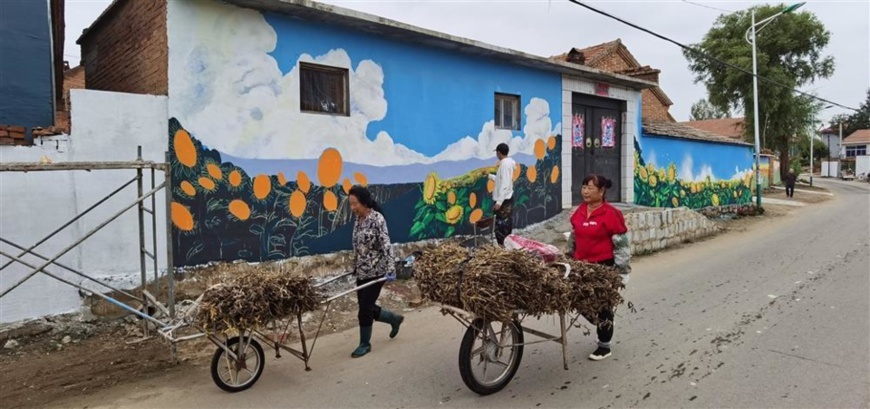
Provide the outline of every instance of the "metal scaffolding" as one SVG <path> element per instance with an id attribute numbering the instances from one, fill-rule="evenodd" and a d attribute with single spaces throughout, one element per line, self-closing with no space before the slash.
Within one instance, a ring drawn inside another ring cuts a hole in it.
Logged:
<path id="1" fill-rule="evenodd" d="M 0 242 L 18 250 L 14 254 L 0 250 L 0 255 L 10 260 L 0 266 L 0 272 L 16 262 L 32 270 L 11 286 L 1 290 L 0 299 L 37 274 L 41 273 L 74 287 L 89 295 L 94 295 L 143 319 L 143 336 L 148 337 L 148 322 L 156 322 L 152 316 L 152 308 L 168 313 L 170 319 L 175 319 L 175 290 L 172 248 L 171 201 L 171 170 L 168 151 L 165 155 L 165 164 L 142 160 L 142 147 L 137 148 L 137 159 L 133 161 L 99 162 L 29 163 L 0 163 L 0 172 L 82 171 L 113 170 L 135 170 L 137 175 L 44 237 L 27 247 L 0 236 Z M 63 256 L 134 207 L 138 214 L 139 250 L 141 281 L 140 294 L 135 294 L 112 286 L 58 261 Z M 134 183 L 137 188 L 137 199 L 133 201 L 51 257 L 38 253 L 35 249 Z M 166 309 L 159 301 L 160 279 L 157 250 L 157 193 L 165 189 L 166 261 L 167 268 L 165 272 L 168 288 Z M 90 290 L 81 283 L 75 283 L 47 269 L 51 266 L 62 269 L 111 291 L 108 295 L 99 290 Z M 153 262 L 153 291 L 148 291 L 148 259 Z M 150 215 L 151 243 L 146 243 L 146 214 Z M 22 259 L 26 254 L 41 260 L 38 266 Z M 165 173 L 164 183 L 156 184 L 156 174 L 159 170 Z M 146 172 L 150 173 L 150 190 L 145 191 Z M 141 303 L 142 311 L 133 306 L 134 302 Z M 172 356 L 175 357 L 175 344 L 172 342 Z M 126 302 L 114 298 L 124 298 Z M 145 204 L 150 201 L 150 207 Z"/>

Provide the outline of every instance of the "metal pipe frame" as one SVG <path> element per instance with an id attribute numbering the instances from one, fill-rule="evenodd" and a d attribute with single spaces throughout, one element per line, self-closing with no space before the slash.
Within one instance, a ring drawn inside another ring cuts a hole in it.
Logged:
<path id="1" fill-rule="evenodd" d="M 85 279 L 105 287 L 111 290 L 124 295 L 134 300 L 139 300 L 139 298 L 132 294 L 123 290 L 118 289 L 91 277 L 79 271 L 59 262 L 56 261 L 51 264 L 53 264 L 71 272 Z M 23 250 L 24 248 L 10 241 L 0 237 L 0 242 L 7 244 L 20 250 Z M 34 251 L 28 253 L 42 260 L 48 260 L 48 258 Z M 10 263 L 15 262 L 17 260 L 11 259 Z M 17 257 L 21 257 L 24 255 L 20 255 Z"/>
<path id="2" fill-rule="evenodd" d="M 96 295 L 113 304 L 125 310 L 142 318 L 150 321 L 161 327 L 165 327 L 165 323 L 158 320 L 127 305 L 113 298 L 99 292 L 89 290 L 80 285 L 55 275 L 47 271 L 44 271 L 44 266 L 41 272 L 46 275 L 59 281 L 79 289 L 89 295 Z M 0 255 L 9 258 L 30 268 L 35 268 L 33 265 L 19 258 L 0 250 Z"/>
<path id="3" fill-rule="evenodd" d="M 135 177 L 130 180 L 99 201 L 95 203 L 52 232 L 48 235 L 44 237 L 30 247 L 24 250 L 18 257 L 22 257 L 33 250 L 37 247 L 45 242 L 74 223 L 97 207 L 111 198 L 131 184 L 136 181 Z M 0 267 L 0 271 L 12 264 L 12 260 Z"/>
<path id="4" fill-rule="evenodd" d="M 127 206 L 102 223 L 74 242 L 48 261 L 43 264 L 39 267 L 17 282 L 11 287 L 0 293 L 0 299 L 4 296 L 25 282 L 64 255 L 95 234 L 107 225 L 121 216 L 128 210 L 136 206 L 140 201 L 145 199 L 149 196 L 154 194 L 158 191 L 163 188 L 164 184 L 162 184 L 157 188 L 153 189 L 144 196 L 140 196 L 135 202 Z"/>
<path id="5" fill-rule="evenodd" d="M 172 180 L 170 154 L 165 151 L 163 164 L 142 160 L 141 145 L 137 150 L 137 159 L 132 161 L 70 162 L 48 164 L 30 163 L 0 163 L 0 172 L 72 171 L 115 170 L 135 170 L 137 175 L 74 217 L 27 249 L 1 237 L 2 242 L 22 251 L 17 257 L 0 250 L 0 254 L 11 260 L 0 266 L 0 272 L 15 261 L 34 270 L 0 294 L 1 298 L 40 272 L 91 295 L 96 295 L 125 310 L 157 325 L 159 334 L 171 342 L 172 359 L 176 359 L 175 342 L 205 336 L 205 334 L 198 334 L 174 339 L 174 331 L 187 323 L 178 323 L 175 315 L 174 272 L 172 248 L 171 195 Z M 142 298 L 138 297 L 131 293 L 113 287 L 66 265 L 58 262 L 60 258 L 118 218 L 133 207 L 138 207 L 139 229 L 140 273 L 142 280 Z M 50 259 L 34 251 L 38 247 L 122 191 L 136 181 L 138 197 L 135 202 L 116 213 Z M 157 250 L 157 217 L 156 212 L 157 202 L 156 193 L 165 188 L 165 216 L 167 240 L 167 278 L 169 290 L 167 307 L 163 305 L 146 290 L 147 280 L 145 257 L 152 258 L 154 267 L 154 295 L 159 294 L 160 278 Z M 55 265 L 131 299 L 154 305 L 170 317 L 169 323 L 162 322 L 117 300 L 98 291 L 93 291 L 73 282 L 51 273 L 45 269 L 51 265 Z M 145 235 L 144 212 L 152 216 L 151 227 L 152 231 L 151 252 L 145 247 Z M 150 169 L 151 177 L 151 190 L 144 194 L 144 169 Z M 43 260 L 43 264 L 37 267 L 21 259 L 28 254 Z M 156 181 L 156 171 L 165 171 L 165 181 L 158 185 Z M 144 201 L 151 197 L 151 208 L 144 207 Z"/>

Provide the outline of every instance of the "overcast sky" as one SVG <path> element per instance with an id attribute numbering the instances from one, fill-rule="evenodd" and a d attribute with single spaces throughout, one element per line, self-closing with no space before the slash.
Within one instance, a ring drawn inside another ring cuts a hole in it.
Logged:
<path id="1" fill-rule="evenodd" d="M 703 84 L 694 84 L 687 63 L 678 47 L 563 0 L 328 0 L 324 2 L 388 18 L 418 26 L 542 56 L 556 55 L 575 47 L 581 48 L 620 38 L 641 64 L 660 69 L 660 85 L 674 102 L 670 112 L 678 120 L 688 120 L 690 105 L 707 94 Z M 836 69 L 832 77 L 807 87 L 804 91 L 815 91 L 819 96 L 856 109 L 865 98 L 865 93 L 870 84 L 870 0 L 832 1 L 810 1 L 800 10 L 814 12 L 832 34 L 826 53 L 835 57 Z M 764 2 L 684 0 L 587 1 L 598 8 L 683 43 L 697 43 L 722 12 L 742 9 Z M 80 47 L 74 43 L 80 34 L 110 4 L 111 0 L 66 0 L 66 30 L 65 57 L 73 67 L 80 62 Z M 821 117 L 826 119 L 845 110 L 835 107 L 825 111 Z"/>

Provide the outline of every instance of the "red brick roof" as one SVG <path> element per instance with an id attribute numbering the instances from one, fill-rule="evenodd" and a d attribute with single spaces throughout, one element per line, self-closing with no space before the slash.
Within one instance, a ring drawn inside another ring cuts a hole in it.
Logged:
<path id="1" fill-rule="evenodd" d="M 643 120 L 642 125 L 644 134 L 662 136 L 666 136 L 686 139 L 690 139 L 728 144 L 751 145 L 741 139 L 734 138 L 718 135 L 712 132 L 701 130 L 683 123 L 679 123 L 660 121 L 655 121 Z"/>
<path id="2" fill-rule="evenodd" d="M 744 118 L 725 118 L 721 119 L 717 119 L 681 122 L 683 124 L 705 131 L 735 139 L 743 140 L 743 135 L 745 123 Z"/>
<path id="3" fill-rule="evenodd" d="M 577 63 L 594 68 L 598 68 L 596 65 L 613 52 L 617 51 L 621 44 L 621 39 L 617 39 L 612 41 L 581 49 L 573 48 L 567 53 L 551 57 L 553 59 Z"/>
<path id="4" fill-rule="evenodd" d="M 843 140 L 842 145 L 860 144 L 870 144 L 870 129 L 861 129 L 854 132 Z"/>

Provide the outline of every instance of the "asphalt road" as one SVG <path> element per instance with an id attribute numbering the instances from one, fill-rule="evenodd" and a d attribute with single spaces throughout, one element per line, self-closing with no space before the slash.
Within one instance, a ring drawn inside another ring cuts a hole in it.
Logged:
<path id="1" fill-rule="evenodd" d="M 833 200 L 753 225 L 748 231 L 728 234 L 680 249 L 637 260 L 626 295 L 636 306 L 638 312 L 618 314 L 613 358 L 598 363 L 585 359 L 594 347 L 594 336 L 585 336 L 579 331 L 570 333 L 569 370 L 562 370 L 559 344 L 529 345 L 515 380 L 498 394 L 480 398 L 465 387 L 458 374 L 457 353 L 464 327 L 433 309 L 409 313 L 398 339 L 388 340 L 386 326 L 376 329 L 372 353 L 358 360 L 348 357 L 356 342 L 354 331 L 323 337 L 317 344 L 310 372 L 305 372 L 300 361 L 286 356 L 278 361 L 268 354 L 265 374 L 252 389 L 238 394 L 225 394 L 212 384 L 207 368 L 200 367 L 116 388 L 69 404 L 79 407 L 195 408 L 204 407 L 260 408 L 273 407 L 386 408 L 449 407 L 616 407 L 858 408 L 870 405 L 870 195 L 870 185 L 817 180 L 837 194 Z M 552 319 L 529 323 L 534 328 L 558 332 Z"/>

